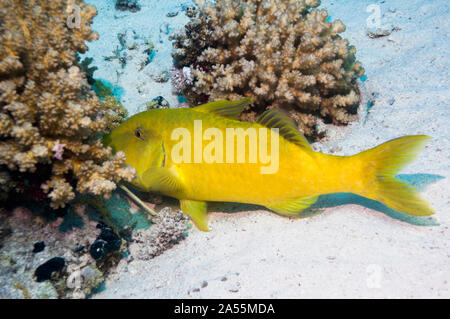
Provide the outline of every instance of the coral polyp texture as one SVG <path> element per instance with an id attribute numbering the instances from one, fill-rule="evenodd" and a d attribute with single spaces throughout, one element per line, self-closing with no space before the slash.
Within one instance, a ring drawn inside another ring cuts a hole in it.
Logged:
<path id="1" fill-rule="evenodd" d="M 50 198 L 52 207 L 62 207 L 75 196 L 75 189 L 80 192 L 108 196 L 121 179 L 130 180 L 134 177 L 134 170 L 124 167 L 125 155 L 119 152 L 113 156 L 110 149 L 104 149 L 98 135 L 114 124 L 109 122 L 115 109 L 111 104 L 99 100 L 91 90 L 84 73 L 76 65 L 76 52 L 83 53 L 88 49 L 84 42 L 95 40 L 99 36 L 89 28 L 93 18 L 97 14 L 96 9 L 79 0 L 56 1 L 44 0 L 40 1 L 26 0 L 1 0 L 0 5 L 0 89 L 0 189 L 1 197 L 5 200 L 5 194 L 13 192 L 30 194 L 31 187 L 35 191 L 37 199 Z"/>
<path id="2" fill-rule="evenodd" d="M 146 260 L 153 258 L 161 254 L 166 250 L 170 248 L 185 238 L 188 230 L 187 220 L 189 218 L 180 211 L 174 212 L 168 207 L 164 207 L 158 214 L 154 221 L 155 225 L 154 225 L 148 229 L 140 229 L 134 232 L 129 246 L 130 254 L 137 259 Z"/>
<path id="3" fill-rule="evenodd" d="M 321 2 L 317 0 L 239 0 L 224 0 L 213 3 L 197 0 L 198 12 L 186 26 L 184 30 L 173 35 L 174 45 L 173 57 L 178 68 L 189 66 L 195 79 L 194 84 L 185 90 L 186 97 L 195 104 L 208 100 L 228 99 L 232 100 L 251 95 L 253 101 L 252 106 L 243 117 L 249 119 L 267 109 L 278 108 L 285 109 L 297 122 L 301 130 L 309 136 L 316 134 L 316 124 L 320 121 L 337 124 L 345 124 L 355 119 L 359 100 L 359 93 L 355 77 L 364 75 L 363 65 L 355 59 L 356 49 L 338 34 L 346 30 L 341 20 L 329 21 L 327 11 L 317 9 Z"/>

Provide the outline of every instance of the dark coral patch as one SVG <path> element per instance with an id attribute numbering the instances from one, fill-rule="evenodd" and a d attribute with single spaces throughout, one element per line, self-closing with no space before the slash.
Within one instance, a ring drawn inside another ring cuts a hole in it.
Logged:
<path id="1" fill-rule="evenodd" d="M 38 267 L 35 272 L 36 280 L 38 282 L 42 282 L 51 278 L 53 272 L 57 272 L 61 271 L 64 267 L 65 266 L 65 262 L 64 258 L 60 257 L 55 257 L 50 259 L 46 262 Z"/>
<path id="2" fill-rule="evenodd" d="M 44 241 L 41 241 L 34 243 L 33 253 L 38 253 L 44 250 L 45 249 L 45 245 Z"/>

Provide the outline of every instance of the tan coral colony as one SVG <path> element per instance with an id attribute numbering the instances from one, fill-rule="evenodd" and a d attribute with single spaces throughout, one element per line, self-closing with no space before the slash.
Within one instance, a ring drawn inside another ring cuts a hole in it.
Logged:
<path id="1" fill-rule="evenodd" d="M 97 40 L 98 35 L 89 28 L 93 18 L 97 13 L 96 9 L 79 0 L 54 1 L 46 0 L 1 0 L 0 6 L 0 192 L 10 192 L 21 182 L 12 177 L 30 173 L 40 174 L 38 165 L 51 165 L 51 173 L 41 187 L 51 200 L 51 205 L 55 208 L 62 207 L 75 196 L 74 188 L 81 193 L 87 192 L 92 194 L 108 196 L 121 179 L 130 180 L 134 177 L 134 169 L 124 167 L 125 156 L 122 152 L 112 155 L 110 149 L 104 149 L 98 137 L 109 126 L 108 119 L 113 111 L 108 105 L 97 98 L 86 81 L 85 75 L 75 64 L 75 52 L 84 53 L 87 49 L 85 41 Z M 79 14 L 79 23 L 72 24 L 67 21 L 74 12 Z"/>
<path id="2" fill-rule="evenodd" d="M 240 98 L 244 96 L 251 96 L 253 100 L 252 107 L 244 117 L 250 118 L 266 109 L 279 108 L 285 109 L 297 122 L 301 130 L 308 135 L 315 135 L 317 120 L 339 124 L 345 124 L 356 118 L 356 109 L 359 103 L 359 93 L 356 82 L 356 77 L 365 74 L 360 62 L 355 61 L 356 49 L 338 34 L 346 30 L 344 24 L 340 20 L 328 21 L 328 11 L 317 9 L 321 2 L 317 0 L 221 0 L 214 3 L 197 0 L 199 14 L 193 18 L 183 31 L 171 37 L 175 40 L 173 55 L 179 67 L 191 66 L 195 80 L 191 92 L 186 92 L 187 98 L 198 103 L 205 95 L 211 100 Z"/>

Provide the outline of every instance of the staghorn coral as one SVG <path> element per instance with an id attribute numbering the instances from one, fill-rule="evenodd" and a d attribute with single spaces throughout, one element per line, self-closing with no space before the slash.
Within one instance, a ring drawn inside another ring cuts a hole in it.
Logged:
<path id="1" fill-rule="evenodd" d="M 99 134 L 114 126 L 116 106 L 109 101 L 100 101 L 91 90 L 85 75 L 76 64 L 76 52 L 84 53 L 87 49 L 84 41 L 96 40 L 98 35 L 90 30 L 90 24 L 97 10 L 80 0 L 49 1 L 20 0 L 2 0 L 0 5 L 0 97 L 0 190 L 3 195 L 13 189 L 17 192 L 27 193 L 30 186 L 38 185 L 50 200 L 53 208 L 64 207 L 66 203 L 75 197 L 75 191 L 108 196 L 120 180 L 124 179 L 128 181 L 134 177 L 134 169 L 124 167 L 125 157 L 123 153 L 112 154 L 110 149 L 104 149 L 98 138 Z M 43 194 L 36 194 L 40 199 Z"/>
<path id="2" fill-rule="evenodd" d="M 336 124 L 344 124 L 355 119 L 356 109 L 359 103 L 359 93 L 356 83 L 356 77 L 365 74 L 360 62 L 355 61 L 356 49 L 338 35 L 345 30 L 344 24 L 339 20 L 328 22 L 328 13 L 324 10 L 315 9 L 320 5 L 320 0 L 263 0 L 225 0 L 207 4 L 204 0 L 196 0 L 199 12 L 183 30 L 173 35 L 174 45 L 173 55 L 177 68 L 189 66 L 195 78 L 194 84 L 190 92 L 186 93 L 188 99 L 195 104 L 218 99 L 235 99 L 245 96 L 251 96 L 253 100 L 252 107 L 242 118 L 251 120 L 255 115 L 267 109 L 282 108 L 288 111 L 304 133 L 311 136 L 317 134 L 316 127 L 319 119 Z"/>

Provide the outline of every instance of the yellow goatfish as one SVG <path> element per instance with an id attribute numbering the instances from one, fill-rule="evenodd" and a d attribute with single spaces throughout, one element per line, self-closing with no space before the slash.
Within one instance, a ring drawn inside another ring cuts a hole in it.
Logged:
<path id="1" fill-rule="evenodd" d="M 319 195 L 344 192 L 357 194 L 380 202 L 396 210 L 407 214 L 424 216 L 434 214 L 433 209 L 419 195 L 414 188 L 394 177 L 402 167 L 412 161 L 430 138 L 424 135 L 406 136 L 391 140 L 376 147 L 352 156 L 336 156 L 315 152 L 290 118 L 278 110 L 270 110 L 263 113 L 254 124 L 236 120 L 250 101 L 249 97 L 236 101 L 216 101 L 192 108 L 178 109 L 158 109 L 146 111 L 132 116 L 104 138 L 104 144 L 112 147 L 113 151 L 123 151 L 126 155 L 126 163 L 136 168 L 137 176 L 131 184 L 140 190 L 157 192 L 179 199 L 182 211 L 187 214 L 200 230 L 209 231 L 207 220 L 207 201 L 236 202 L 262 205 L 279 214 L 292 217 L 300 215 L 302 211 L 316 202 Z"/>

